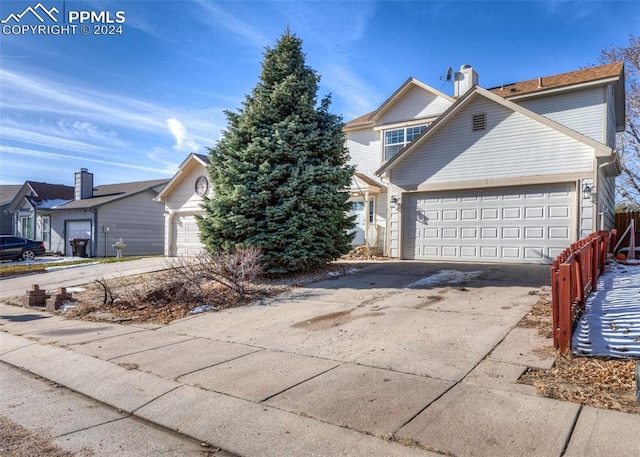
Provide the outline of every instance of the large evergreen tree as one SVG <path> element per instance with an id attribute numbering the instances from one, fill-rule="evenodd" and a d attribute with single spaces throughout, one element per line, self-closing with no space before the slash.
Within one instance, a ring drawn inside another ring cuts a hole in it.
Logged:
<path id="1" fill-rule="evenodd" d="M 205 214 L 199 221 L 202 241 L 209 251 L 229 250 L 239 247 L 255 246 L 262 249 L 264 271 L 273 274 L 311 270 L 349 251 L 352 236 L 353 219 L 345 217 L 349 207 L 346 190 L 354 170 L 347 165 L 348 155 L 345 145 L 342 118 L 329 112 L 330 98 L 326 96 L 318 105 L 317 100 L 319 77 L 306 63 L 301 40 L 287 29 L 273 48 L 266 48 L 259 82 L 238 112 L 227 112 L 228 126 L 215 146 L 209 149 L 210 164 L 209 171 L 213 186 L 213 195 L 204 201 Z"/>

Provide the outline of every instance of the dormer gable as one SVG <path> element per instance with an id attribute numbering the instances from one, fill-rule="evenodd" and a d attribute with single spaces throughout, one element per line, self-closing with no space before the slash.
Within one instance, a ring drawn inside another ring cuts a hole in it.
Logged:
<path id="1" fill-rule="evenodd" d="M 454 98 L 431 87 L 414 78 L 410 77 L 386 100 L 374 111 L 352 120 L 345 125 L 345 131 L 367 127 L 378 127 L 383 125 L 410 122 L 419 119 L 433 119 L 444 112 L 455 102 Z"/>

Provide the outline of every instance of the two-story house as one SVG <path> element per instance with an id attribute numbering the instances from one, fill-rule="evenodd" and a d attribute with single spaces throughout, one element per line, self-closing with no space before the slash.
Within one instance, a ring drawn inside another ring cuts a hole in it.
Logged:
<path id="1" fill-rule="evenodd" d="M 345 129 L 352 164 L 357 168 L 350 191 L 358 226 L 354 244 L 365 244 L 394 258 L 453 261 L 547 263 L 572 243 L 596 229 L 613 228 L 614 190 L 615 178 L 620 172 L 620 162 L 615 150 L 616 132 L 624 131 L 625 119 L 624 63 L 617 63 L 485 89 L 478 85 L 478 75 L 474 68 L 464 64 L 455 74 L 453 98 L 411 77 L 375 111 L 348 122 Z"/>

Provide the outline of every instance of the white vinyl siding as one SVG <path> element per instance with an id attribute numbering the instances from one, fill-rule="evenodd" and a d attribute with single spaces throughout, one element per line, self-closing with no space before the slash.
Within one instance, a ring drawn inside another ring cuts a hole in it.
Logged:
<path id="1" fill-rule="evenodd" d="M 371 129 L 364 129 L 347 133 L 347 147 L 349 151 L 349 164 L 355 166 L 357 171 L 373 176 L 375 171 L 379 168 L 381 163 L 380 158 L 381 153 L 380 144 L 380 133 Z"/>
<path id="2" fill-rule="evenodd" d="M 412 86 L 400 99 L 395 101 L 382 115 L 378 120 L 377 124 L 389 124 L 406 121 L 414 119 L 437 116 L 441 114 L 453 104 L 450 101 L 436 95 L 431 92 L 417 86 Z"/>
<path id="3" fill-rule="evenodd" d="M 403 258 L 409 259 L 483 262 L 549 263 L 575 240 L 572 222 L 572 207 L 575 196 L 573 183 L 552 185 L 496 188 L 463 191 L 420 193 L 412 193 L 403 195 Z"/>
<path id="4" fill-rule="evenodd" d="M 510 110 L 485 98 L 478 98 L 460 111 L 423 144 L 419 146 L 393 169 L 392 175 L 393 183 L 401 187 L 410 187 L 425 183 L 446 183 L 454 181 L 471 181 L 481 179 L 518 177 L 565 173 L 591 172 L 593 168 L 593 149 L 578 141 L 524 115 Z M 480 112 L 486 113 L 487 130 L 479 132 L 471 132 L 470 125 L 472 115 Z"/>
<path id="5" fill-rule="evenodd" d="M 516 103 L 563 125 L 573 130 L 604 144 L 606 140 L 603 116 L 604 102 L 603 87 L 561 94 L 553 94 L 553 96 L 522 100 L 512 100 Z"/>
<path id="6" fill-rule="evenodd" d="M 185 177 L 173 188 L 166 198 L 166 204 L 168 208 L 174 211 L 201 211 L 201 206 L 202 198 L 196 194 L 195 189 L 196 180 L 201 176 L 205 176 L 209 182 L 209 190 L 211 193 L 211 185 L 206 168 L 202 165 L 198 165 L 185 173 Z"/>
<path id="7" fill-rule="evenodd" d="M 616 148 L 616 128 L 615 105 L 615 100 L 613 92 L 613 86 L 608 86 L 607 89 L 606 122 L 606 145 L 614 149 Z"/>
<path id="8" fill-rule="evenodd" d="M 603 172 L 599 168 L 598 173 L 598 184 L 596 190 L 596 196 L 598 203 L 598 213 L 597 230 L 610 230 L 615 228 L 615 177 L 605 176 Z"/>

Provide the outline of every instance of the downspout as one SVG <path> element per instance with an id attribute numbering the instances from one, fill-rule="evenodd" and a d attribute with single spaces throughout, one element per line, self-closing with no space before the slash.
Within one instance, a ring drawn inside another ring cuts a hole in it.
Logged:
<path id="1" fill-rule="evenodd" d="M 582 215 L 582 208 L 583 200 L 581 188 L 582 182 L 581 178 L 575 181 L 576 191 L 576 203 L 574 213 L 574 220 L 576 221 L 575 234 L 575 239 L 576 241 L 581 239 Z"/>
<path id="2" fill-rule="evenodd" d="M 595 230 L 604 229 L 604 211 L 599 213 L 598 214 L 599 202 L 599 195 L 602 194 L 598 191 L 600 183 L 599 182 L 600 173 L 603 168 L 609 166 L 614 166 L 617 173 L 619 174 L 621 171 L 617 154 L 614 150 L 612 156 L 612 160 L 601 164 L 598 167 L 596 175 L 594 177 L 594 181 L 593 186 L 596 190 L 596 193 L 594 213 Z"/>
<path id="3" fill-rule="evenodd" d="M 92 240 L 91 241 L 93 257 L 98 257 L 98 233 L 97 229 L 98 225 L 98 208 L 93 208 L 95 209 L 90 210 L 93 214 Z M 106 257 L 106 251 L 105 254 Z"/>

